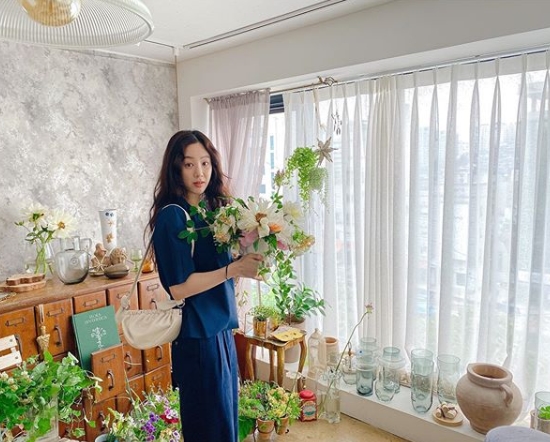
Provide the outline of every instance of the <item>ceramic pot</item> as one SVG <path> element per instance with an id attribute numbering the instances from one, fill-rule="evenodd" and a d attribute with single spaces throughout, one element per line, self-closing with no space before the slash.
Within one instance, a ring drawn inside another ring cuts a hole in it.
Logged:
<path id="1" fill-rule="evenodd" d="M 276 433 L 279 435 L 283 435 L 287 433 L 289 428 L 289 418 L 290 417 L 286 416 L 282 418 L 281 418 L 279 422 L 275 424 Z"/>
<path id="2" fill-rule="evenodd" d="M 258 439 L 260 441 L 267 441 L 271 440 L 275 424 L 274 420 L 269 420 L 257 419 Z"/>
<path id="3" fill-rule="evenodd" d="M 494 427 L 513 424 L 522 410 L 522 398 L 520 390 L 512 381 L 512 373 L 501 366 L 484 363 L 473 363 L 468 365 L 466 374 L 459 379 L 456 388 L 457 400 L 461 410 L 469 421 L 472 428 L 479 433 L 485 434 Z"/>

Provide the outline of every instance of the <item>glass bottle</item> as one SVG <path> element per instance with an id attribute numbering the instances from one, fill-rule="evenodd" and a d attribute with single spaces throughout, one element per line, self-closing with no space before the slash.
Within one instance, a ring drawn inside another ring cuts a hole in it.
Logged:
<path id="1" fill-rule="evenodd" d="M 456 388 L 457 383 L 460 377 L 459 368 L 460 358 L 456 356 L 448 354 L 442 354 L 437 356 L 438 377 L 437 380 L 437 393 L 439 402 L 441 403 L 445 402 L 450 403 L 457 403 Z"/>
<path id="2" fill-rule="evenodd" d="M 322 370 L 322 366 L 320 360 L 320 353 L 319 355 L 320 347 L 320 343 L 323 338 L 320 331 L 317 327 L 308 340 L 308 376 L 315 379 L 319 376 Z"/>

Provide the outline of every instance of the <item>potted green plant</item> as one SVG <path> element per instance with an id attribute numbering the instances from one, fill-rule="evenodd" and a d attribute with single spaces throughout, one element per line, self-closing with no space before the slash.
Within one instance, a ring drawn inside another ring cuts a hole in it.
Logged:
<path id="1" fill-rule="evenodd" d="M 80 405 L 83 399 L 83 393 L 92 394 L 94 389 L 100 390 L 99 379 L 80 367 L 77 359 L 70 353 L 60 361 L 54 360 L 51 354 L 45 351 L 41 360 L 36 356 L 31 357 L 22 363 L 20 367 L 16 368 L 9 374 L 5 372 L 0 373 L 0 408 L 2 412 L 0 420 L 0 435 L 3 427 L 6 430 L 3 437 L 7 440 L 19 433 L 24 434 L 28 442 L 32 442 L 46 434 L 56 426 L 57 420 L 69 424 L 72 436 L 79 437 L 84 436 L 84 430 L 75 425 L 76 421 L 86 420 L 86 416 L 82 413 Z M 95 422 L 87 422 L 92 427 Z"/>
<path id="2" fill-rule="evenodd" d="M 537 420 L 537 424 L 535 429 L 536 429 L 545 433 L 550 433 L 550 405 L 546 405 L 540 407 L 536 410 L 538 419 Z"/>
<path id="3" fill-rule="evenodd" d="M 303 284 L 298 282 L 296 273 L 292 264 L 292 257 L 287 257 L 284 259 L 280 260 L 276 269 L 272 274 L 270 282 L 270 291 L 274 298 L 276 310 L 285 319 L 288 324 L 303 322 L 307 316 L 314 314 L 324 314 L 325 301 L 312 289 Z"/>
<path id="4" fill-rule="evenodd" d="M 276 384 L 269 383 L 262 380 L 256 380 L 254 381 L 245 381 L 241 386 L 239 393 L 239 440 L 242 441 L 253 429 L 258 429 L 258 435 L 259 439 L 270 437 L 275 427 L 283 428 L 283 422 L 291 422 L 298 418 L 300 413 L 300 399 L 296 392 L 289 392 Z"/>
<path id="5" fill-rule="evenodd" d="M 250 313 L 253 318 L 253 323 L 254 335 L 261 337 L 266 337 L 267 331 L 268 320 L 277 314 L 276 310 L 272 306 L 264 305 L 257 305 L 251 309 Z"/>

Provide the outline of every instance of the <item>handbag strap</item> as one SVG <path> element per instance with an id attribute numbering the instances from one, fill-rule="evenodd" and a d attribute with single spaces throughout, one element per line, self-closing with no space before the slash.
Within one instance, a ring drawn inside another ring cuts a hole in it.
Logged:
<path id="1" fill-rule="evenodd" d="M 144 266 L 145 259 L 142 259 L 141 261 L 130 291 L 124 295 L 121 299 L 121 304 L 122 308 L 126 310 L 129 309 L 129 302 L 130 298 L 135 291 Z M 184 208 L 177 204 L 169 204 L 160 209 L 163 211 L 166 207 L 173 206 L 179 207 L 184 213 L 186 217 L 186 227 L 188 230 L 193 228 L 187 227 L 187 221 L 191 220 L 191 218 L 187 211 Z M 149 240 L 147 246 L 144 257 L 148 257 L 152 246 L 152 241 L 154 229 Z M 192 239 L 191 246 L 191 256 L 194 256 L 195 241 Z"/>

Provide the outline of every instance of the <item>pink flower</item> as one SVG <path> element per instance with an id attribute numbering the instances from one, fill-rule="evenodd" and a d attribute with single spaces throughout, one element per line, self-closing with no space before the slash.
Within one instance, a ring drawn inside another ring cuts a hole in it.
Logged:
<path id="1" fill-rule="evenodd" d="M 241 245 L 241 247 L 246 249 L 248 247 L 254 243 L 258 237 L 258 232 L 255 228 L 254 230 L 247 232 L 243 232 L 245 233 L 241 236 L 239 241 Z"/>

